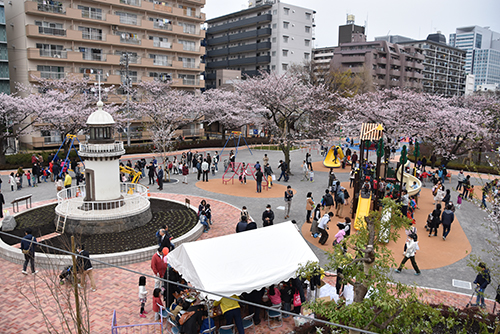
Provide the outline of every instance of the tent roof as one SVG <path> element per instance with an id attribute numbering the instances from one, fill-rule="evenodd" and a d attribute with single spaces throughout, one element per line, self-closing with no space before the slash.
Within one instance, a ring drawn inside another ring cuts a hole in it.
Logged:
<path id="1" fill-rule="evenodd" d="M 174 268 L 189 282 L 195 287 L 227 296 L 236 295 L 278 283 L 296 276 L 296 271 L 300 264 L 304 264 L 308 261 L 318 261 L 318 259 L 291 221 L 279 224 L 234 234 L 182 244 L 167 255 L 168 262 Z M 222 297 L 208 294 L 209 299 L 218 300 Z"/>

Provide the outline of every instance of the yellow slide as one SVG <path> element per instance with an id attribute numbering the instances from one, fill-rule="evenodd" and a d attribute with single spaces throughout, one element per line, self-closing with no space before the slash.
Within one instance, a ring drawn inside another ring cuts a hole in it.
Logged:
<path id="1" fill-rule="evenodd" d="M 406 190 L 408 191 L 408 195 L 411 196 L 415 195 L 421 190 L 422 184 L 420 180 L 414 176 L 405 172 L 403 172 L 403 183 L 406 183 Z M 401 173 L 401 166 L 397 171 L 396 176 L 397 179 L 400 183 Z M 416 182 L 417 186 L 414 190 L 412 187 L 414 182 Z M 407 166 L 410 162 L 408 161 L 405 166 Z"/>
<path id="2" fill-rule="evenodd" d="M 340 168 L 341 166 L 341 161 L 344 157 L 344 155 L 341 147 L 337 145 L 338 146 L 331 146 L 327 153 L 323 163 L 325 167 L 329 168 L 333 167 L 334 168 Z M 334 149 L 337 148 L 338 154 L 337 159 L 334 158 Z"/>
<path id="3" fill-rule="evenodd" d="M 360 195 L 359 197 L 354 225 L 354 229 L 359 230 L 362 228 L 360 227 L 366 227 L 366 223 L 364 219 L 369 214 L 371 203 L 371 194 L 369 198 L 364 198 Z"/>

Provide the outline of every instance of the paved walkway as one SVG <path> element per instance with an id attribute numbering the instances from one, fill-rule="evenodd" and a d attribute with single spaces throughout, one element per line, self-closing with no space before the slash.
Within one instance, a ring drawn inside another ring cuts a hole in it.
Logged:
<path id="1" fill-rule="evenodd" d="M 55 313 L 50 308 L 54 303 L 47 295 L 43 277 L 54 277 L 59 273 L 50 273 L 42 269 L 39 277 L 21 275 L 20 266 L 0 259 L 1 266 L 0 279 L 3 283 L 1 289 L 2 295 L 0 325 L 1 333 L 47 333 L 40 314 L 34 310 L 19 292 L 36 283 L 37 290 L 44 296 L 48 319 L 53 323 L 58 323 Z M 116 309 L 118 317 L 118 324 L 145 323 L 152 320 L 151 312 L 145 320 L 138 317 L 139 304 L 137 298 L 137 287 L 138 277 L 133 274 L 113 268 L 96 270 L 95 274 L 98 290 L 93 293 L 89 293 L 92 333 L 109 333 L 112 311 Z M 271 204 L 276 214 L 276 223 L 282 222 L 283 212 L 275 208 L 284 205 L 283 198 L 237 197 L 208 189 L 202 189 L 195 184 L 195 177 L 191 174 L 188 186 L 181 183 L 164 186 L 164 191 L 153 196 L 176 199 L 183 202 L 186 197 L 190 198 L 192 204 L 197 205 L 204 197 L 212 206 L 214 225 L 210 232 L 203 234 L 201 238 L 208 238 L 233 233 L 239 217 L 239 207 L 246 205 L 250 213 L 261 227 L 260 216 L 267 203 Z M 466 264 L 468 257 L 453 263 L 434 269 L 423 270 L 418 282 L 419 286 L 433 289 L 426 297 L 429 302 L 446 304 L 459 307 L 465 305 L 472 291 L 453 287 L 450 281 L 454 278 L 471 282 L 476 275 Z M 317 171 L 314 183 L 298 181 L 302 177 L 300 165 L 305 153 L 299 150 L 292 153 L 292 171 L 295 175 L 291 177 L 290 183 L 296 192 L 292 206 L 291 217 L 302 225 L 305 219 L 305 197 L 309 190 L 319 202 L 327 183 L 328 177 L 327 172 Z M 459 222 L 472 247 L 472 253 L 485 256 L 484 243 L 487 232 L 480 224 L 485 213 L 466 201 L 456 215 Z M 33 193 L 34 206 L 54 201 L 55 191 L 53 183 L 46 183 L 37 188 L 24 188 L 18 192 L 4 192 L 7 202 L 24 194 Z M 263 154 L 267 153 L 270 158 L 272 168 L 277 171 L 278 160 L 282 158 L 282 153 L 273 151 L 254 151 L 252 156 L 248 150 L 239 150 L 237 160 L 251 162 L 262 159 Z M 151 273 L 149 261 L 126 266 L 126 268 L 146 273 Z M 325 252 L 312 243 L 311 247 L 318 256 L 322 264 L 328 263 Z M 413 275 L 399 275 L 394 277 L 404 283 L 412 284 L 415 279 Z M 292 327 L 288 319 L 288 325 L 272 333 L 288 333 Z M 348 174 L 340 170 L 337 174 L 341 181 L 348 182 Z M 264 321 L 258 328 L 258 333 L 270 332 Z M 450 244 L 451 251 L 461 252 L 462 246 Z M 313 159 L 319 162 L 322 156 L 312 150 Z M 487 288 L 487 294 L 492 295 L 494 287 Z M 148 291 L 152 293 L 152 282 L 148 282 Z M 146 310 L 151 311 L 150 298 Z M 435 257 L 445 256 L 436 252 Z M 453 192 L 452 199 L 456 198 L 457 193 Z M 492 302 L 487 309 L 492 310 Z M 4 188 L 7 183 L 4 176 Z M 213 187 L 219 187 L 215 182 Z M 216 175 L 220 178 L 221 172 Z M 450 237 L 454 233 L 453 228 Z"/>

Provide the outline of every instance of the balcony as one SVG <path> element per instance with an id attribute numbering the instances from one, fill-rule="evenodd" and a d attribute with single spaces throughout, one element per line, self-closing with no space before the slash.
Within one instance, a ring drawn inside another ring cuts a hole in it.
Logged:
<path id="1" fill-rule="evenodd" d="M 161 22 L 155 22 L 154 21 L 153 26 L 156 29 L 160 29 L 168 31 L 172 31 L 172 24 L 165 24 Z"/>
<path id="2" fill-rule="evenodd" d="M 38 11 L 49 13 L 60 14 L 66 14 L 66 12 L 62 4 L 62 2 L 60 2 L 56 4 L 49 4 L 49 1 L 44 1 L 46 2 L 44 5 L 43 1 L 37 1 L 37 7 Z"/>
<path id="3" fill-rule="evenodd" d="M 141 44 L 141 40 L 140 38 L 130 37 L 130 35 L 126 33 L 124 37 L 121 33 L 120 38 L 120 43 L 130 44 L 139 45 Z"/>
<path id="4" fill-rule="evenodd" d="M 88 53 L 80 53 L 82 54 L 82 58 L 83 60 L 94 61 L 106 61 L 106 55 L 101 53 L 90 53 L 86 52 Z"/>
<path id="5" fill-rule="evenodd" d="M 266 22 L 268 23 L 272 21 L 272 14 L 264 14 L 266 15 L 255 16 L 250 18 L 244 19 L 229 23 L 213 27 L 208 28 L 207 33 L 214 34 L 226 31 L 238 29 L 243 27 L 256 26 Z"/>
<path id="6" fill-rule="evenodd" d="M 159 59 L 154 59 L 153 61 L 153 65 L 158 66 L 171 67 L 172 65 L 172 61 L 165 60 Z"/>
<path id="7" fill-rule="evenodd" d="M 141 24 L 141 19 L 132 17 L 120 16 L 119 15 L 119 20 L 120 24 L 125 24 L 129 25 L 140 26 Z"/>
<path id="8" fill-rule="evenodd" d="M 62 36 L 66 36 L 66 30 L 64 29 L 56 28 L 44 27 L 40 27 L 39 25 L 38 30 L 38 32 L 41 34 L 45 35 Z"/>
<path id="9" fill-rule="evenodd" d="M 88 11 L 82 10 L 81 17 L 84 18 L 98 20 L 106 21 L 106 14 L 92 11 Z"/>
<path id="10" fill-rule="evenodd" d="M 40 71 L 42 72 L 37 72 L 39 73 L 41 78 L 48 79 L 61 79 L 65 77 L 65 72 L 52 72 Z"/>
<path id="11" fill-rule="evenodd" d="M 170 42 L 154 41 L 153 46 L 156 47 L 168 49 L 170 49 L 172 48 L 172 44 Z"/>
<path id="12" fill-rule="evenodd" d="M 106 34 L 93 32 L 81 31 L 82 35 L 82 39 L 91 40 L 101 41 L 105 41 L 106 40 L 106 36 L 104 35 Z"/>
<path id="13" fill-rule="evenodd" d="M 207 40 L 207 45 L 211 46 L 223 44 L 227 44 L 231 42 L 242 40 L 255 38 L 265 36 L 270 36 L 272 31 L 271 28 L 263 28 L 265 29 L 260 29 L 249 31 L 243 33 L 231 34 L 233 35 L 219 37 Z"/>
<path id="14" fill-rule="evenodd" d="M 364 63 L 366 59 L 365 58 L 364 56 L 350 56 L 344 55 L 342 58 L 341 62 L 344 63 Z"/>
<path id="15" fill-rule="evenodd" d="M 141 0 L 120 0 L 120 3 L 123 4 L 129 5 L 136 6 L 140 7 L 141 5 Z"/>
<path id="16" fill-rule="evenodd" d="M 67 51 L 57 50 L 51 50 L 39 49 L 39 53 L 40 57 L 47 57 L 61 59 L 67 59 L 68 57 Z"/>

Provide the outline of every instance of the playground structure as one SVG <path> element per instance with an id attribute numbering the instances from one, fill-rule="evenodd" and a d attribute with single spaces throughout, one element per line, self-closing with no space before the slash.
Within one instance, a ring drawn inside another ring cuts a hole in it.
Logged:
<path id="1" fill-rule="evenodd" d="M 375 210 L 377 207 L 377 196 L 373 196 L 372 194 L 361 194 L 361 187 L 363 182 L 361 169 L 363 165 L 368 159 L 369 150 L 371 143 L 377 141 L 382 142 L 383 136 L 383 129 L 382 124 L 364 123 L 363 122 L 359 138 L 360 144 L 359 152 L 360 167 L 355 169 L 355 176 L 353 202 L 351 217 L 354 221 L 354 228 L 358 230 L 366 225 L 364 219 L 369 213 L 373 200 Z M 377 152 L 377 166 L 374 178 L 378 181 L 380 180 L 382 174 L 384 174 L 381 169 L 381 158 L 383 154 L 383 150 L 380 150 L 381 155 Z M 385 165 L 388 162 L 384 161 L 384 171 L 386 170 Z"/>
<path id="2" fill-rule="evenodd" d="M 416 177 L 410 174 L 403 171 L 403 184 L 408 192 L 408 196 L 413 196 L 417 194 L 421 190 L 422 184 L 420 180 Z M 404 165 L 400 165 L 401 166 L 397 169 L 396 176 L 397 180 L 401 183 L 401 177 L 402 173 L 401 169 Z M 415 189 L 411 187 L 415 181 L 417 185 Z M 410 164 L 409 160 L 405 165 L 405 167 L 409 165 Z"/>
<path id="3" fill-rule="evenodd" d="M 54 164 L 57 159 L 59 153 L 62 148 L 63 148 L 65 143 L 69 140 L 69 148 L 65 158 L 63 161 L 64 162 L 63 166 L 68 170 L 69 170 L 70 164 L 69 155 L 72 149 L 74 149 L 78 157 L 84 166 L 84 163 L 78 152 L 78 151 L 74 145 L 75 138 L 77 140 L 79 144 L 81 144 L 79 140 L 76 135 L 69 134 L 68 133 L 58 149 L 52 161 Z M 59 177 L 63 174 L 64 168 L 61 168 L 59 173 L 58 175 Z"/>
<path id="4" fill-rule="evenodd" d="M 120 166 L 120 172 L 123 173 L 131 175 L 132 177 L 131 183 L 133 184 L 138 183 L 139 180 L 142 174 L 142 173 L 130 167 L 126 166 Z"/>
<path id="5" fill-rule="evenodd" d="M 340 168 L 342 164 L 341 161 L 344 157 L 344 154 L 341 147 L 338 145 L 334 146 L 331 146 L 328 151 L 323 162 L 324 166 L 328 168 Z M 335 157 L 335 150 L 337 150 L 337 157 Z"/>
<path id="6" fill-rule="evenodd" d="M 244 169 L 242 161 L 241 163 L 230 163 L 224 173 L 222 177 L 222 183 L 227 185 L 231 181 L 233 185 L 236 176 L 238 182 L 240 177 L 246 170 L 246 176 L 252 177 L 256 182 L 256 175 L 255 175 L 257 171 L 254 164 L 245 164 Z M 263 189 L 268 190 L 269 183 L 267 179 L 263 176 L 261 185 Z"/>
<path id="7" fill-rule="evenodd" d="M 239 149 L 241 138 L 245 143 L 245 144 L 249 150 L 250 154 L 253 155 L 253 154 L 244 136 L 243 138 L 240 131 L 233 131 L 228 138 L 220 154 L 221 158 L 227 145 L 232 138 L 235 145 L 235 159 L 236 159 L 238 151 L 238 147 Z M 236 135 L 238 135 L 238 140 L 236 143 Z"/>

